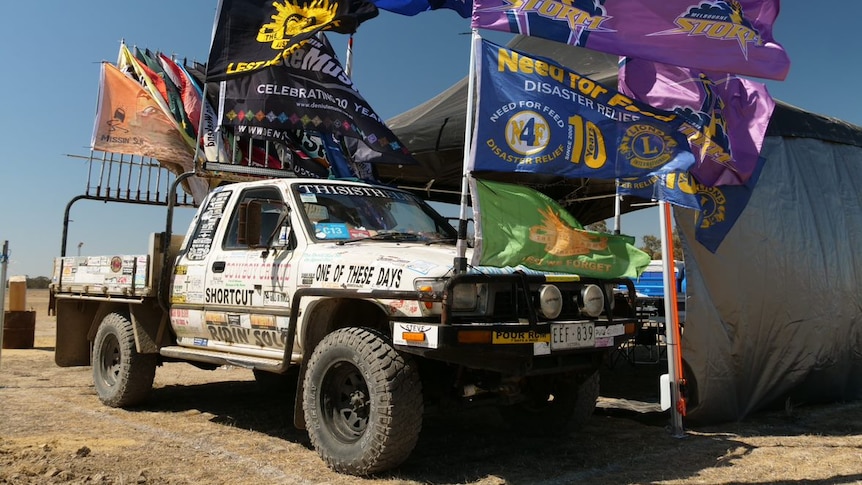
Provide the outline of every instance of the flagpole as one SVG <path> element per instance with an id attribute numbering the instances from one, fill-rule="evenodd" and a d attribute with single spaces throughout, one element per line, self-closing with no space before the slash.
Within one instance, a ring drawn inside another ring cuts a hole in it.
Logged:
<path id="1" fill-rule="evenodd" d="M 619 179 L 615 179 L 615 191 L 614 222 L 614 235 L 621 235 L 621 196 L 619 193 Z"/>
<path id="2" fill-rule="evenodd" d="M 199 168 L 202 171 L 207 160 L 207 156 L 203 148 L 204 127 L 206 111 L 206 81 L 205 79 L 201 91 L 200 115 L 198 122 L 198 126 L 194 158 L 195 172 L 198 172 L 198 163 L 202 154 L 204 162 Z M 196 89 L 190 76 L 186 76 L 187 81 L 190 85 L 189 89 Z M 187 74 L 185 67 L 181 66 L 181 71 L 180 75 L 183 76 Z M 220 150 L 216 150 L 217 158 Z M 221 146 L 217 140 L 217 146 Z"/>
<path id="3" fill-rule="evenodd" d="M 467 102 L 465 130 L 461 198 L 461 203 L 459 216 L 458 237 L 456 245 L 456 256 L 454 262 L 454 269 L 456 273 L 465 272 L 467 268 L 466 250 L 467 246 L 467 228 L 468 224 L 467 209 L 469 202 L 470 150 L 472 142 L 472 122 L 474 110 L 474 95 L 476 79 L 476 53 L 480 45 L 481 39 L 475 27 L 472 31 L 468 81 Z"/>
<path id="4" fill-rule="evenodd" d="M 663 200 L 659 200 L 664 286 L 665 328 L 668 368 L 671 390 L 671 429 L 673 437 L 685 437 L 685 432 L 682 419 L 686 412 L 686 402 L 680 388 L 684 383 L 682 376 L 682 364 L 681 349 L 679 344 L 680 334 L 677 307 L 676 277 L 671 223 L 671 205 Z"/>
<path id="5" fill-rule="evenodd" d="M 352 73 L 353 47 L 354 37 L 352 33 L 349 37 L 347 46 L 345 66 L 344 67 L 344 71 L 347 76 L 350 77 Z"/>

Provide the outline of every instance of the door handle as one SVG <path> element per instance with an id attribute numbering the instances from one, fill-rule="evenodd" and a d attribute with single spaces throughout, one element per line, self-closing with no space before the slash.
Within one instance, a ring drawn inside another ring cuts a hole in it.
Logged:
<path id="1" fill-rule="evenodd" d="M 217 261 L 212 263 L 212 271 L 215 273 L 220 273 L 224 272 L 226 265 L 227 264 L 223 261 Z"/>

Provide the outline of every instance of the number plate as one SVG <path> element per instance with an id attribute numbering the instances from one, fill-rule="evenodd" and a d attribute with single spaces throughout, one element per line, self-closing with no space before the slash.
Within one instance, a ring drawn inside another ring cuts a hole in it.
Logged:
<path id="1" fill-rule="evenodd" d="M 593 322 L 585 322 L 583 323 L 560 323 L 551 325 L 551 350 L 560 350 L 595 347 L 595 330 Z"/>

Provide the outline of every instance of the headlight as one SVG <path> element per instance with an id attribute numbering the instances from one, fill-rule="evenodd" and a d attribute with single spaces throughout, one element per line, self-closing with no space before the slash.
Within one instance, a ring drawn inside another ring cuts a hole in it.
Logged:
<path id="1" fill-rule="evenodd" d="M 449 304 L 452 310 L 461 312 L 472 311 L 484 312 L 488 298 L 488 290 L 486 284 L 472 284 L 467 283 L 454 286 Z M 428 297 L 432 297 L 437 298 L 441 297 L 448 279 L 423 278 L 419 278 L 414 281 L 414 288 Z"/>
<path id="2" fill-rule="evenodd" d="M 485 312 L 488 298 L 488 288 L 486 284 L 466 284 L 456 285 L 453 289 L 451 307 L 453 311 L 477 311 L 481 313 Z"/>
<path id="3" fill-rule="evenodd" d="M 451 306 L 453 311 L 470 311 L 475 310 L 478 300 L 478 284 L 461 284 L 453 287 Z"/>
<path id="4" fill-rule="evenodd" d="M 579 301 L 579 308 L 582 313 L 591 317 L 596 317 L 600 315 L 604 309 L 604 294 L 599 286 L 595 285 L 586 285 L 581 289 Z"/>
<path id="5" fill-rule="evenodd" d="M 545 284 L 541 286 L 538 293 L 539 301 L 539 310 L 544 317 L 550 319 L 556 319 L 560 314 L 563 306 L 562 295 L 559 289 L 554 285 Z"/>

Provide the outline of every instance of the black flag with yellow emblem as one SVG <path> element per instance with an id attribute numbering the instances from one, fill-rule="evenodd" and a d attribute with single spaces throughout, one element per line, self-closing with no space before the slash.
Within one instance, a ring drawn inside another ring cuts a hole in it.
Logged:
<path id="1" fill-rule="evenodd" d="M 340 33 L 354 33 L 359 24 L 378 15 L 378 9 L 372 2 L 361 0 L 221 0 L 217 12 L 208 62 L 207 81 L 212 82 L 235 78 L 264 68 L 282 64 L 285 57 L 316 33 L 329 30 Z"/>
<path id="2" fill-rule="evenodd" d="M 274 141 L 288 144 L 297 142 L 296 133 L 313 133 L 360 140 L 368 148 L 384 157 L 374 156 L 370 153 L 353 153 L 354 160 L 366 162 L 408 164 L 416 163 L 408 150 L 361 95 L 343 68 L 326 37 L 322 36 L 307 39 L 298 49 L 291 52 L 281 64 L 254 71 L 249 75 L 228 79 L 225 83 L 219 116 L 221 126 L 228 126 L 237 136 Z M 303 140 L 299 145 L 307 145 Z"/>

